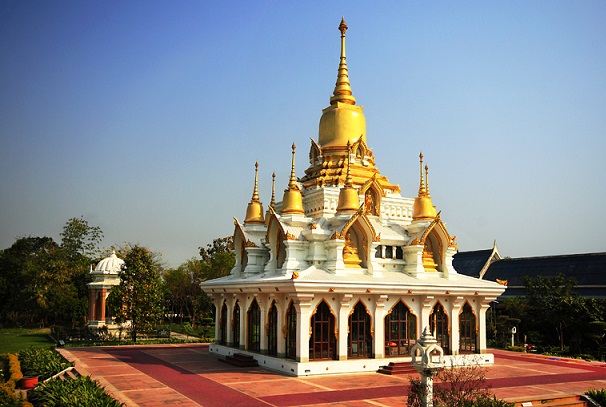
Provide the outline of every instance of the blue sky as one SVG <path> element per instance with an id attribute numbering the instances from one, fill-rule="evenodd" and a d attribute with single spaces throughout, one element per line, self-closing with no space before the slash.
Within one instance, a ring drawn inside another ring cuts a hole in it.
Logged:
<path id="1" fill-rule="evenodd" d="M 430 167 L 431 195 L 451 234 L 457 235 L 460 251 L 490 248 L 495 238 L 503 255 L 515 257 L 606 251 L 606 203 L 606 1 L 354 2 L 51 1 L 0 1 L 0 248 L 9 247 L 17 236 L 58 236 L 67 219 L 81 215 L 105 232 L 104 247 L 125 242 L 139 243 L 164 254 L 164 260 L 174 266 L 197 254 L 198 247 L 233 232 L 233 216 L 242 221 L 251 196 L 255 161 L 260 161 L 260 196 L 266 208 L 270 200 L 272 171 L 276 171 L 278 200 L 289 180 L 291 142 L 297 143 L 296 164 L 298 177 L 308 165 L 309 138 L 316 139 L 321 109 L 328 106 L 336 77 L 340 42 L 337 27 L 343 15 L 347 22 L 347 59 L 353 92 L 367 117 L 367 139 L 382 173 L 401 186 L 403 196 L 415 196 L 418 186 L 418 153 L 422 150 Z"/>

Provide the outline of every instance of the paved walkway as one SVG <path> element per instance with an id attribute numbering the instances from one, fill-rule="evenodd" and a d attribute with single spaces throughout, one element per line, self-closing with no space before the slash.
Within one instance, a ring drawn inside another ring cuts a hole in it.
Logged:
<path id="1" fill-rule="evenodd" d="M 341 406 L 346 407 L 406 406 L 408 376 L 390 376 L 374 373 L 316 376 L 295 378 L 284 376 L 257 368 L 239 369 L 223 363 L 209 353 L 207 343 L 179 345 L 79 348 L 63 348 L 59 350 L 68 360 L 74 361 L 80 373 L 89 374 L 117 399 L 129 406 L 154 407 L 173 405 L 189 407 L 262 406 L 284 407 L 305 405 L 311 407 Z M 487 380 L 497 398 L 513 401 L 532 397 L 543 398 L 582 393 L 591 388 L 606 388 L 606 364 L 494 350 L 495 364 L 488 369 Z"/>

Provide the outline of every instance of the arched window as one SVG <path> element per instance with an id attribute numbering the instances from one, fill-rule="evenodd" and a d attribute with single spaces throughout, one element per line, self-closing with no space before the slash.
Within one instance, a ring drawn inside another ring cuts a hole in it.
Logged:
<path id="1" fill-rule="evenodd" d="M 219 344 L 224 345 L 226 345 L 227 334 L 228 318 L 228 312 L 226 303 L 224 302 L 221 309 L 220 320 L 219 322 L 220 326 L 220 333 Z"/>
<path id="2" fill-rule="evenodd" d="M 354 308 L 353 312 L 349 317 L 348 353 L 348 357 L 353 358 L 367 358 L 372 356 L 372 347 L 371 324 L 370 316 L 367 312 L 366 308 L 360 300 Z"/>
<path id="3" fill-rule="evenodd" d="M 239 301 L 236 301 L 236 303 L 234 307 L 233 316 L 232 334 L 233 340 L 233 347 L 238 348 L 240 347 L 240 313 L 241 313 Z"/>
<path id="4" fill-rule="evenodd" d="M 445 354 L 450 354 L 450 350 L 449 345 L 450 341 L 449 328 L 449 322 L 448 317 L 444 310 L 443 306 L 438 302 L 433 308 L 430 317 L 430 326 L 431 332 L 435 335 L 436 339 L 440 345 L 443 349 Z"/>
<path id="5" fill-rule="evenodd" d="M 277 356 L 278 332 L 278 312 L 275 301 L 273 301 L 268 314 L 268 355 L 273 356 Z"/>
<path id="6" fill-rule="evenodd" d="M 248 316 L 247 320 L 248 324 L 247 349 L 251 351 L 260 351 L 261 325 L 261 314 L 259 306 L 256 299 L 254 299 L 250 307 L 248 312 Z"/>
<path id="7" fill-rule="evenodd" d="M 287 312 L 286 321 L 286 358 L 296 360 L 296 355 L 297 341 L 296 337 L 297 333 L 297 316 L 296 309 L 293 302 L 291 302 Z"/>
<path id="8" fill-rule="evenodd" d="M 311 319 L 312 334 L 310 338 L 309 349 L 309 359 L 312 360 L 327 359 L 332 360 L 336 359 L 336 338 L 334 330 L 335 326 L 335 319 L 331 312 L 329 307 L 325 301 L 321 301 Z"/>
<path id="9" fill-rule="evenodd" d="M 476 318 L 470 305 L 468 302 L 466 302 L 459 316 L 459 324 L 460 340 L 459 349 L 461 353 L 475 353 L 477 348 L 476 322 Z"/>
<path id="10" fill-rule="evenodd" d="M 385 318 L 385 356 L 410 356 L 410 350 L 415 343 L 418 336 L 416 326 L 417 322 L 417 318 L 403 302 L 399 301 L 391 310 L 391 311 Z"/>

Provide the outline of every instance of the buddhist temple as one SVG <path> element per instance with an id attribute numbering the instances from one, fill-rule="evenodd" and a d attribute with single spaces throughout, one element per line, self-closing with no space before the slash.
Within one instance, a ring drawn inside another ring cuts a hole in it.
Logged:
<path id="1" fill-rule="evenodd" d="M 503 285 L 457 273 L 451 264 L 458 245 L 433 203 L 429 188 L 429 168 L 422 153 L 418 155 L 420 172 L 408 176 L 410 184 L 418 184 L 418 190 L 408 197 L 378 169 L 370 144 L 382 142 L 380 136 L 368 136 L 363 106 L 356 104 L 349 78 L 346 57 L 346 24 L 344 18 L 339 26 L 341 44 L 336 83 L 328 107 L 322 110 L 317 139 L 312 139 L 309 154 L 309 164 L 300 178 L 296 174 L 296 146 L 292 144 L 290 176 L 281 202 L 276 202 L 274 186 L 265 212 L 258 189 L 259 164 L 255 163 L 253 192 L 242 222 L 234 218 L 235 266 L 229 276 L 204 282 L 201 287 L 212 299 L 216 308 L 215 343 L 211 344 L 210 351 L 227 358 L 237 353 L 251 356 L 263 367 L 296 376 L 350 372 L 374 371 L 392 361 L 411 361 L 410 352 L 425 327 L 429 327 L 447 355 L 462 357 L 469 354 L 482 363 L 492 363 L 492 355 L 486 353 L 485 317 L 490 303 L 505 290 Z M 418 153 L 403 151 L 401 156 L 415 159 Z"/>

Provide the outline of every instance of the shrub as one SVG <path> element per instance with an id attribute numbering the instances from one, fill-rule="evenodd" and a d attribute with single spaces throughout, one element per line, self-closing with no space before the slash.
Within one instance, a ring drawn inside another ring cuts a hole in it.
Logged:
<path id="1" fill-rule="evenodd" d="M 438 371 L 434 379 L 433 397 L 434 407 L 513 407 L 515 403 L 508 403 L 504 401 L 496 399 L 492 394 L 486 384 L 485 376 L 487 369 L 477 364 L 472 363 L 464 366 L 446 368 Z M 411 377 L 407 403 L 408 407 L 419 407 L 422 405 L 421 401 L 426 391 L 420 379 Z"/>
<path id="2" fill-rule="evenodd" d="M 525 352 L 526 350 L 527 349 L 523 346 L 508 346 L 506 349 L 506 350 L 516 352 Z"/>
<path id="3" fill-rule="evenodd" d="M 19 360 L 21 363 L 21 368 L 24 376 L 39 376 L 40 380 L 45 380 L 67 368 L 74 365 L 72 363 L 68 362 L 58 353 L 52 349 L 36 348 L 27 348 L 29 349 L 19 352 Z"/>
<path id="4" fill-rule="evenodd" d="M 599 390 L 595 389 L 591 389 L 584 393 L 588 396 L 594 401 L 598 403 L 601 406 L 606 406 L 606 389 L 603 388 Z"/>
<path id="5" fill-rule="evenodd" d="M 50 380 L 40 385 L 30 393 L 29 399 L 35 407 L 61 407 L 65 406 L 82 407 L 120 407 L 124 404 L 115 400 L 105 392 L 103 388 L 98 386 L 98 382 L 92 380 L 87 376 L 83 376 L 72 380 Z"/>

